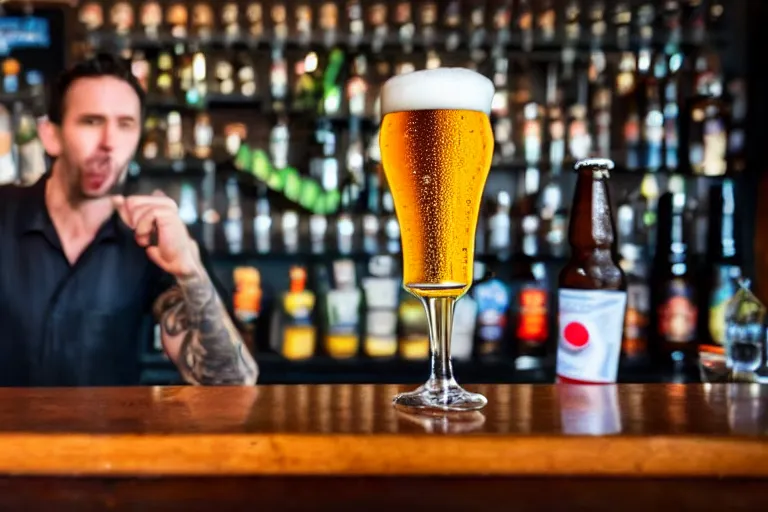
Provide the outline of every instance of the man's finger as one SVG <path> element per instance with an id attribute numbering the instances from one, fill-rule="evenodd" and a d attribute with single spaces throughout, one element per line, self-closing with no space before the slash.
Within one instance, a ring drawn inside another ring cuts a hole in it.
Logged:
<path id="1" fill-rule="evenodd" d="M 158 212 L 152 209 L 147 209 L 137 216 L 136 215 L 135 230 L 135 235 L 138 237 L 149 236 L 155 227 L 155 224 Z"/>
<path id="2" fill-rule="evenodd" d="M 176 210 L 178 209 L 176 202 L 167 196 L 163 197 L 155 196 L 130 196 L 124 199 L 129 210 L 133 210 L 141 206 L 145 206 L 149 205 L 170 208 Z"/>
<path id="3" fill-rule="evenodd" d="M 125 197 L 121 195 L 112 195 L 111 198 L 113 206 L 124 223 L 133 229 L 133 224 L 129 210 L 126 201 Z"/>

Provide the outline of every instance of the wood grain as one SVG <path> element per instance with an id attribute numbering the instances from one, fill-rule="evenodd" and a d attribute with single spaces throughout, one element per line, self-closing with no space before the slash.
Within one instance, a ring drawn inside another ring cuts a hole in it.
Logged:
<path id="1" fill-rule="evenodd" d="M 768 477 L 768 389 L 750 384 L 692 385 L 671 384 L 600 386 L 530 385 L 466 386 L 489 397 L 489 405 L 481 412 L 461 417 L 428 417 L 401 414 L 391 406 L 392 396 L 410 386 L 351 385 L 227 387 L 0 389 L 0 473 L 18 475 L 321 475 L 474 475 L 676 477 Z"/>

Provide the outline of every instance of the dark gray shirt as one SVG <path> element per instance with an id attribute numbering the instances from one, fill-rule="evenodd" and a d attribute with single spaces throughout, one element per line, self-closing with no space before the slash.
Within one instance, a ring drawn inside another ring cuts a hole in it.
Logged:
<path id="1" fill-rule="evenodd" d="M 151 343 L 154 325 L 152 306 L 156 298 L 174 284 L 174 278 L 157 267 L 137 244 L 130 229 L 115 214 L 103 224 L 92 242 L 73 265 L 68 262 L 45 204 L 45 176 L 31 187 L 0 186 L 0 386 L 84 386 L 137 385 L 140 380 L 140 351 Z"/>

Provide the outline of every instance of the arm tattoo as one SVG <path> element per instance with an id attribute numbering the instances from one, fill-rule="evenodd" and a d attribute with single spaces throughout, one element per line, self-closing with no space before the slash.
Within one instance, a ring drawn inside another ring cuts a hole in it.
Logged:
<path id="1" fill-rule="evenodd" d="M 215 287 L 206 275 L 179 279 L 179 285 L 170 289 L 157 300 L 155 306 L 155 314 L 165 335 L 182 338 L 177 364 L 180 372 L 187 382 L 192 384 L 211 385 L 254 385 L 258 375 L 257 365 L 248 351 L 217 294 Z"/>

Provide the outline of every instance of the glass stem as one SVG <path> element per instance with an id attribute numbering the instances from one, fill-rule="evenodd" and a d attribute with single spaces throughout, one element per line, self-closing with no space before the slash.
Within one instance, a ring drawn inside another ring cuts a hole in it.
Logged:
<path id="1" fill-rule="evenodd" d="M 429 297 L 421 299 L 426 309 L 429 330 L 431 361 L 431 373 L 430 378 L 426 385 L 428 389 L 435 391 L 445 391 L 458 385 L 454 379 L 450 355 L 450 348 L 454 310 L 456 299 L 452 297 Z"/>

